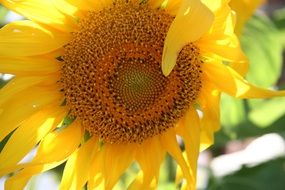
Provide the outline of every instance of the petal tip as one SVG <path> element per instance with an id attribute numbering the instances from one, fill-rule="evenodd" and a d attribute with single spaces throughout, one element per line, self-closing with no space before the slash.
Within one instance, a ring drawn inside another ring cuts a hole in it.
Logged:
<path id="1" fill-rule="evenodd" d="M 162 63 L 162 71 L 163 75 L 167 77 L 170 74 L 174 67 L 176 62 L 177 56 L 175 55 L 171 55 L 170 52 L 167 51 L 167 47 L 165 47 L 163 52 Z"/>

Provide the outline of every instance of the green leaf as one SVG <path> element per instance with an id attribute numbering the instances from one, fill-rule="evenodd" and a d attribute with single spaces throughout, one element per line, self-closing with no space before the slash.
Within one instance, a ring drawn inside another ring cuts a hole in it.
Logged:
<path id="1" fill-rule="evenodd" d="M 250 112 L 249 117 L 252 122 L 256 125 L 260 127 L 267 127 L 273 124 L 274 122 L 285 114 L 285 98 L 276 98 L 274 99 L 266 100 L 261 104 Z"/>
<path id="2" fill-rule="evenodd" d="M 273 22 L 267 17 L 263 15 L 256 15 L 251 18 L 247 24 L 243 34 L 241 40 L 242 47 L 249 59 L 250 63 L 250 67 L 247 79 L 254 84 L 260 86 L 265 87 L 269 87 L 276 83 L 281 73 L 282 63 L 282 50 L 283 48 L 279 38 L 279 32 Z"/>
<path id="3" fill-rule="evenodd" d="M 7 14 L 9 11 L 9 10 L 4 7 L 0 5 L 0 26 L 4 24 L 5 20 L 5 18 Z"/>
<path id="4" fill-rule="evenodd" d="M 234 127 L 238 125 L 243 122 L 245 117 L 245 113 L 244 106 L 242 101 L 225 94 L 223 94 L 221 100 L 221 122 L 223 126 L 228 127 Z"/>
<path id="5" fill-rule="evenodd" d="M 6 82 L 7 81 L 4 81 L 0 76 L 0 89 L 5 86 Z"/>
<path id="6" fill-rule="evenodd" d="M 277 27 L 277 28 L 282 29 L 284 29 L 285 27 L 285 8 L 283 8 L 281 9 L 275 10 L 273 13 L 272 17 L 273 21 Z"/>
<path id="7" fill-rule="evenodd" d="M 285 8 L 281 8 L 283 9 L 279 9 L 273 12 L 273 14 L 272 18 L 274 23 L 277 27 L 279 30 L 280 36 L 279 34 L 280 41 L 283 45 L 283 48 L 285 48 Z"/>
<path id="8" fill-rule="evenodd" d="M 176 189 L 176 187 L 175 183 L 162 183 L 164 184 L 160 184 L 158 187 L 158 190 L 172 190 Z"/>

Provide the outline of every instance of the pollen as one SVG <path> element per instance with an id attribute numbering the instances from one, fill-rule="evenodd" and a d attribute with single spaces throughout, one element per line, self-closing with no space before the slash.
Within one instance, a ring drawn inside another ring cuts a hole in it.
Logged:
<path id="1" fill-rule="evenodd" d="M 161 65 L 163 47 L 167 32 L 174 18 L 161 9 L 153 9 L 145 3 L 138 4 L 119 1 L 98 12 L 92 11 L 79 21 L 78 30 L 72 34 L 72 39 L 64 48 L 65 52 L 62 57 L 61 82 L 63 91 L 70 114 L 80 121 L 85 130 L 98 137 L 104 142 L 113 143 L 141 143 L 146 139 L 162 133 L 169 128 L 174 127 L 178 120 L 184 115 L 188 108 L 194 104 L 201 88 L 201 67 L 202 61 L 197 47 L 191 43 L 185 46 L 179 54 L 176 65 L 170 75 L 166 77 L 162 74 Z"/>

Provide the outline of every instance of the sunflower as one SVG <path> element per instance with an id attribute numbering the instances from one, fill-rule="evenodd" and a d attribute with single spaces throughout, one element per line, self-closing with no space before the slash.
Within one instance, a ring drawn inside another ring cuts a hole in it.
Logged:
<path id="1" fill-rule="evenodd" d="M 239 35 L 242 33 L 244 25 L 253 14 L 255 10 L 267 1 L 265 0 L 231 0 L 229 4 L 230 4 L 231 8 L 235 11 L 237 15 L 237 20 L 235 32 Z"/>
<path id="2" fill-rule="evenodd" d="M 234 33 L 234 15 L 228 4 L 230 0 L 180 0 L 148 0 L 142 1 L 114 0 L 84 0 L 80 1 L 70 0 L 20 0 L 1 0 L 4 6 L 23 15 L 27 20 L 13 22 L 0 29 L 0 72 L 16 75 L 0 92 L 0 140 L 9 139 L 0 154 L 0 176 L 10 174 L 5 184 L 5 189 L 22 189 L 33 175 L 44 172 L 66 162 L 61 182 L 60 189 L 80 189 L 86 184 L 89 189 L 112 189 L 125 171 L 133 163 L 139 164 L 139 171 L 127 189 L 143 190 L 154 189 L 158 186 L 159 168 L 167 153 L 177 162 L 183 174 L 183 187 L 187 189 L 195 189 L 196 177 L 196 163 L 199 152 L 213 143 L 213 133 L 219 129 L 219 107 L 220 93 L 224 92 L 238 98 L 265 98 L 285 95 L 285 91 L 272 91 L 256 87 L 247 82 L 243 77 L 247 69 L 247 61 L 240 48 L 238 40 Z M 36 146 L 36 154 L 30 162 L 21 161 L 24 156 Z"/>

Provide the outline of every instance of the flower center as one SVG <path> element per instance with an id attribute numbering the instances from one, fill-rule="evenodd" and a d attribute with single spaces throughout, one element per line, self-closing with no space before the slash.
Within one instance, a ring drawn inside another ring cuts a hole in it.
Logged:
<path id="1" fill-rule="evenodd" d="M 109 90 L 114 98 L 114 101 L 130 113 L 134 114 L 138 111 L 141 111 L 149 108 L 149 106 L 153 105 L 160 96 L 164 93 L 166 86 L 167 78 L 162 75 L 160 69 L 160 61 L 153 58 L 157 55 L 152 55 L 155 50 L 152 50 L 151 47 L 147 48 L 137 45 L 131 48 L 129 44 L 128 47 L 131 51 L 126 51 L 125 49 L 119 50 L 116 60 L 113 60 L 111 64 L 115 64 L 116 66 L 113 71 L 114 74 L 110 76 L 109 81 Z"/>
<path id="2" fill-rule="evenodd" d="M 61 77 L 61 81 L 65 98 L 73 116 L 80 120 L 84 128 L 92 134 L 98 136 L 105 142 L 113 143 L 142 142 L 146 139 L 159 134 L 171 127 L 174 127 L 177 122 L 185 113 L 190 105 L 194 104 L 201 87 L 201 82 L 200 78 L 201 72 L 200 66 L 202 62 L 199 54 L 199 49 L 193 44 L 186 45 L 179 54 L 176 66 L 169 76 L 165 77 L 161 70 L 162 52 L 166 35 L 173 18 L 163 10 L 150 8 L 147 4 L 139 4 L 118 2 L 99 12 L 89 12 L 84 19 L 80 20 L 78 32 L 73 33 L 73 38 L 65 48 Z"/>

